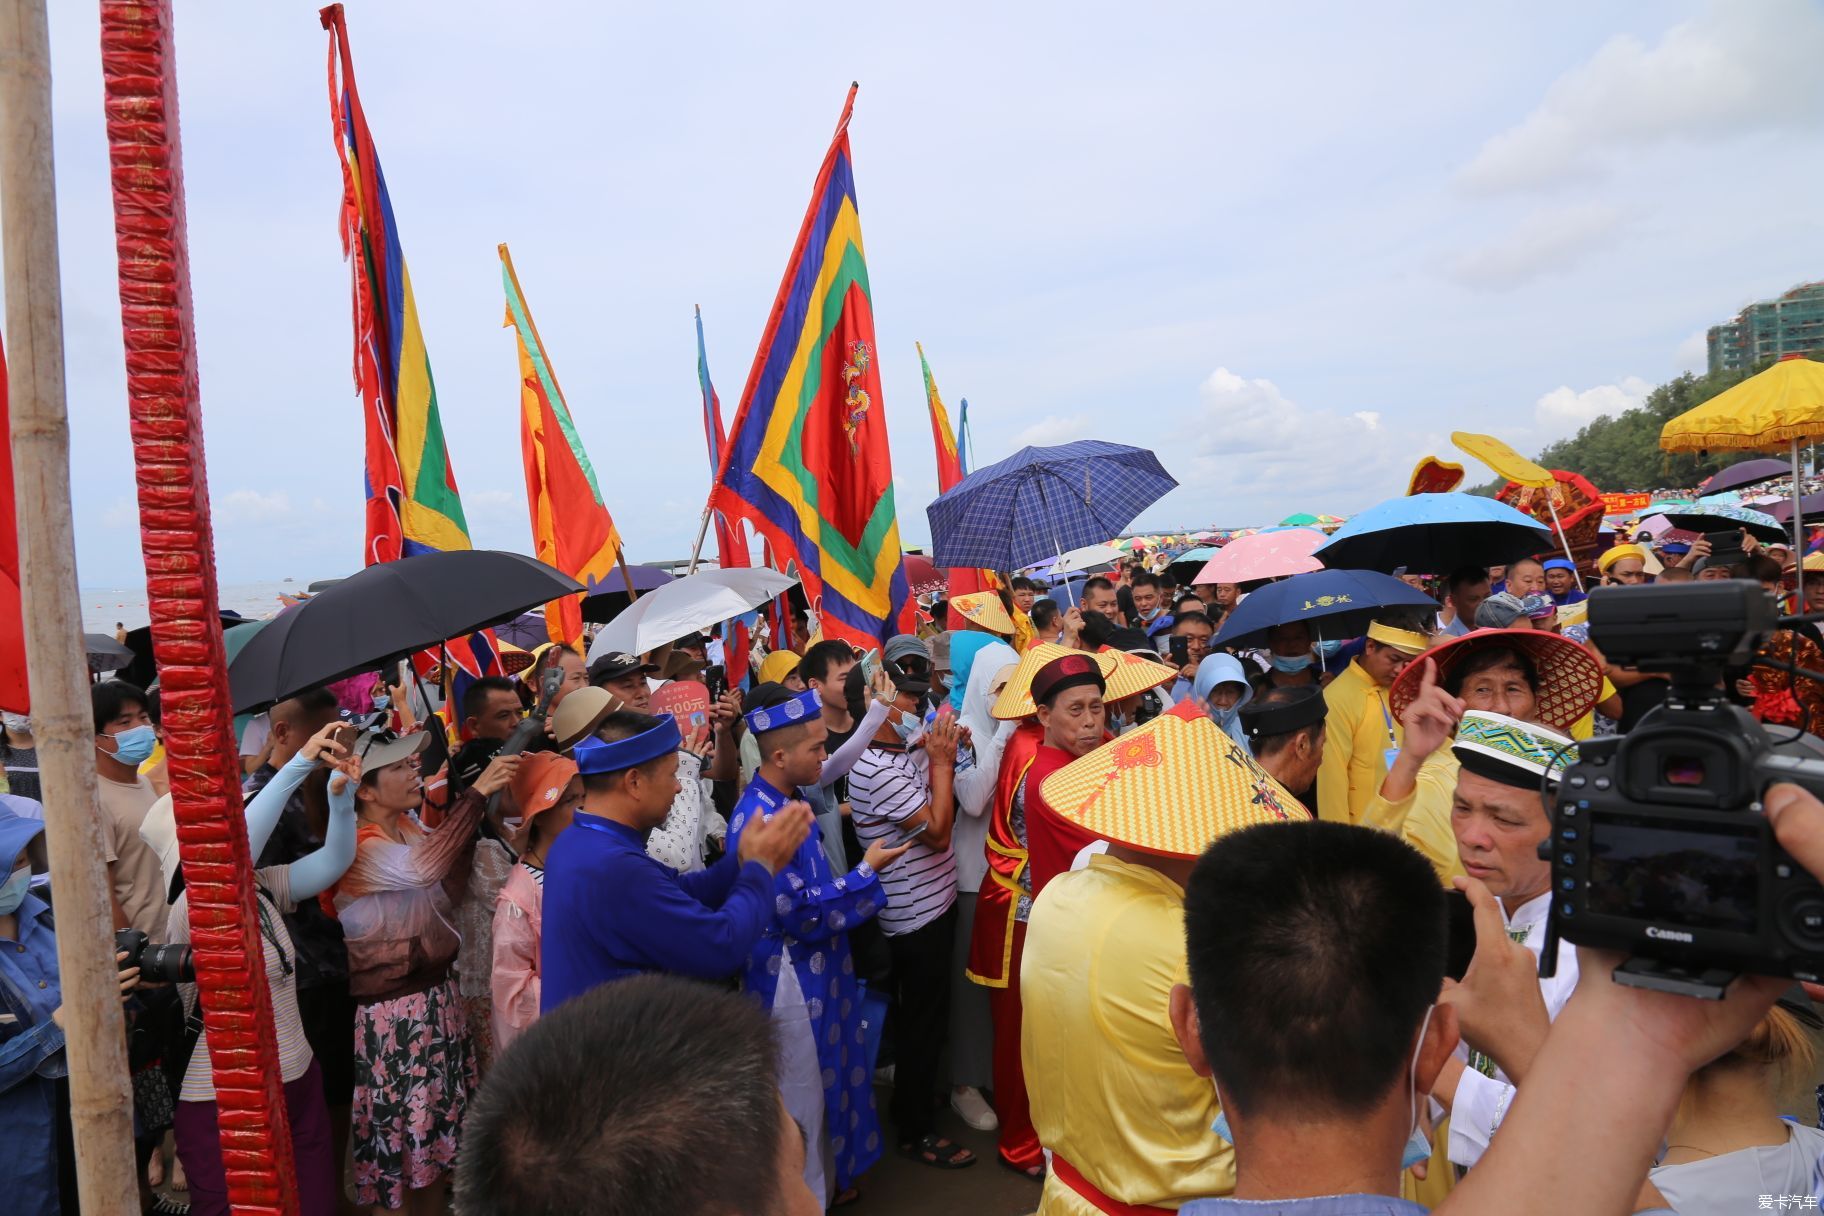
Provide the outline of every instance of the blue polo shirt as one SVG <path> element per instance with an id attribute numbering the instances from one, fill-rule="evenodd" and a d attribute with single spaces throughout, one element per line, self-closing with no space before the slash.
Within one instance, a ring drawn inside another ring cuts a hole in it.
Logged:
<path id="1" fill-rule="evenodd" d="M 545 872 L 540 949 L 542 1014 L 599 984 L 637 974 L 661 972 L 708 980 L 723 980 L 739 972 L 773 916 L 773 875 L 758 861 L 741 862 L 732 851 L 709 869 L 683 876 L 647 855 L 643 833 L 616 822 L 578 811 L 571 828 L 558 836 L 550 851 Z"/>

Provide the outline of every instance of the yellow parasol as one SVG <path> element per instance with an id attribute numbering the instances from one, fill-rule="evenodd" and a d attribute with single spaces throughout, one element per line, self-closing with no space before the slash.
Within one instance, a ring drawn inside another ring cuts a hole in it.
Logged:
<path id="1" fill-rule="evenodd" d="M 1484 463 L 1498 475 L 1522 486 L 1547 489 L 1546 500 L 1552 519 L 1580 592 L 1584 590 L 1581 575 L 1557 514 L 1553 495 L 1549 492 L 1557 483 L 1551 471 L 1522 456 L 1504 442 L 1492 436 L 1462 432 L 1452 432 L 1451 441 L 1461 450 Z"/>
<path id="2" fill-rule="evenodd" d="M 1824 365 L 1801 355 L 1788 355 L 1764 370 L 1664 424 L 1659 445 L 1667 451 L 1748 450 L 1790 450 L 1792 472 L 1794 553 L 1804 553 L 1799 454 L 1799 443 L 1824 438 Z M 1804 604 L 1802 564 L 1798 576 L 1798 603 Z"/>

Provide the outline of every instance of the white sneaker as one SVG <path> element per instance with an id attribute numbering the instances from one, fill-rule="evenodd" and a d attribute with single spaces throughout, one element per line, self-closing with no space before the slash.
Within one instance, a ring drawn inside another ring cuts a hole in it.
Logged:
<path id="1" fill-rule="evenodd" d="M 950 1106 L 966 1124 L 976 1130 L 985 1132 L 996 1131 L 999 1126 L 998 1116 L 975 1087 L 953 1088 L 950 1097 Z"/>

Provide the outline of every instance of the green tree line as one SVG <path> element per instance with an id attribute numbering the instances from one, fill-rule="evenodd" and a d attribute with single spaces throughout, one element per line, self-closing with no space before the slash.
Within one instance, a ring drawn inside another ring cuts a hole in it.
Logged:
<path id="1" fill-rule="evenodd" d="M 1641 404 L 1617 415 L 1600 417 L 1580 429 L 1575 436 L 1554 442 L 1534 458 L 1543 467 L 1578 472 L 1603 492 L 1642 492 L 1656 489 L 1693 487 L 1719 469 L 1758 453 L 1735 451 L 1700 453 L 1662 451 L 1658 442 L 1663 425 L 1770 365 L 1766 364 L 1748 371 L 1719 371 L 1702 375 L 1686 373 L 1653 389 Z M 1492 496 L 1504 483 L 1500 480 L 1476 487 L 1473 492 Z"/>

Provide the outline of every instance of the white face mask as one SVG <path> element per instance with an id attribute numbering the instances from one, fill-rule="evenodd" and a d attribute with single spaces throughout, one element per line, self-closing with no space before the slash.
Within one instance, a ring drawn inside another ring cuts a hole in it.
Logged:
<path id="1" fill-rule="evenodd" d="M 32 723 L 29 715 L 6 712 L 0 718 L 7 730 L 17 734 L 30 735 Z"/>
<path id="2" fill-rule="evenodd" d="M 1401 1170 L 1407 1170 L 1419 1162 L 1430 1159 L 1433 1150 L 1429 1137 L 1425 1134 L 1420 1118 L 1420 1103 L 1429 1100 L 1429 1095 L 1421 1093 L 1417 1085 L 1416 1076 L 1420 1055 L 1423 1050 L 1430 1021 L 1435 1010 L 1435 1004 L 1427 1009 L 1414 1048 L 1409 1073 L 1410 1106 L 1409 1137 L 1402 1160 Z"/>

